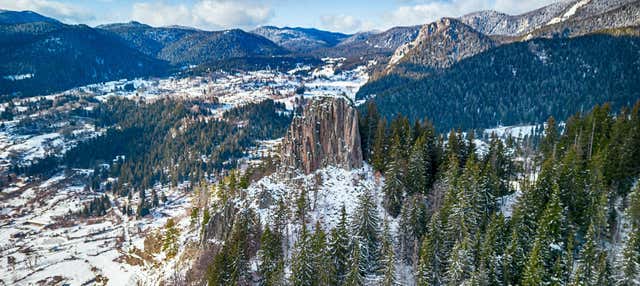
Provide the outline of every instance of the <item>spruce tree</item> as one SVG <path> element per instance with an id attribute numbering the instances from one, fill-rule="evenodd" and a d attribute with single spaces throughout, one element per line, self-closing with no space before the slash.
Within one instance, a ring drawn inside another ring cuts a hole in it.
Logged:
<path id="1" fill-rule="evenodd" d="M 506 234 L 505 217 L 500 213 L 494 215 L 490 221 L 480 247 L 478 258 L 478 267 L 474 276 L 480 285 L 503 285 L 503 275 L 501 262 L 506 244 L 505 239 L 507 238 Z"/>
<path id="2" fill-rule="evenodd" d="M 563 209 L 560 202 L 559 193 L 559 188 L 556 186 L 553 194 L 538 225 L 537 233 L 534 241 L 532 250 L 525 268 L 523 285 L 536 285 L 543 284 L 564 285 L 567 281 L 565 275 L 568 265 L 566 265 L 565 257 L 566 253 L 565 246 L 565 224 L 566 220 L 563 214 Z"/>
<path id="3" fill-rule="evenodd" d="M 556 148 L 556 144 L 559 138 L 559 132 L 558 132 L 555 119 L 553 117 L 549 117 L 545 125 L 544 136 L 540 145 L 541 152 L 545 159 L 551 158 L 555 157 Z"/>
<path id="4" fill-rule="evenodd" d="M 408 163 L 408 172 L 406 178 L 407 193 L 409 196 L 418 193 L 426 195 L 428 186 L 427 183 L 428 176 L 427 165 L 427 157 L 425 145 L 426 145 L 426 140 L 424 136 L 420 136 L 416 141 L 411 151 Z"/>
<path id="5" fill-rule="evenodd" d="M 406 200 L 401 212 L 399 226 L 400 253 L 399 257 L 416 264 L 415 257 L 423 237 L 427 229 L 427 224 L 429 223 L 428 210 L 425 197 L 421 194 L 416 194 Z"/>
<path id="6" fill-rule="evenodd" d="M 363 194 L 360 195 L 358 205 L 353 215 L 352 222 L 354 239 L 360 241 L 360 249 L 359 251 L 362 257 L 362 263 L 366 266 L 364 270 L 368 273 L 373 273 L 378 270 L 379 265 L 378 265 L 380 241 L 380 227 L 377 206 L 373 197 L 370 191 L 366 190 Z"/>
<path id="7" fill-rule="evenodd" d="M 383 118 L 378 121 L 376 129 L 376 133 L 373 144 L 372 148 L 371 160 L 373 167 L 375 170 L 384 172 L 385 170 L 387 152 L 386 143 L 387 136 L 386 131 L 386 126 L 387 124 L 384 118 Z"/>
<path id="8" fill-rule="evenodd" d="M 335 285 L 337 282 L 335 272 L 333 268 L 333 264 L 329 255 L 328 251 L 326 234 L 321 226 L 320 221 L 316 221 L 315 231 L 311 239 L 312 267 L 313 267 L 314 277 L 312 285 L 316 286 L 323 285 Z"/>
<path id="9" fill-rule="evenodd" d="M 637 226 L 632 228 L 625 246 L 622 257 L 622 261 L 620 277 L 618 281 L 619 285 L 630 286 L 636 286 L 640 285 L 640 230 Z"/>
<path id="10" fill-rule="evenodd" d="M 175 223 L 173 219 L 168 219 L 165 228 L 165 232 L 163 240 L 162 250 L 165 251 L 167 258 L 172 258 L 177 254 L 179 245 L 178 246 L 179 231 L 176 227 Z"/>
<path id="11" fill-rule="evenodd" d="M 312 242 L 307 231 L 305 224 L 302 224 L 302 229 L 298 238 L 295 244 L 295 251 L 292 258 L 291 267 L 292 274 L 291 281 L 292 285 L 297 286 L 310 286 L 314 285 L 314 275 L 312 246 Z"/>
<path id="12" fill-rule="evenodd" d="M 401 208 L 404 195 L 406 189 L 404 180 L 403 159 L 401 152 L 402 147 L 399 135 L 395 135 L 391 145 L 391 154 L 387 170 L 385 173 L 385 184 L 383 189 L 384 193 L 384 204 L 385 208 L 390 215 L 395 218 L 399 215 Z"/>
<path id="13" fill-rule="evenodd" d="M 382 285 L 387 286 L 392 286 L 397 284 L 395 273 L 395 263 L 393 241 L 389 229 L 388 221 L 385 218 L 382 236 L 382 240 L 381 253 L 382 257 L 381 262 L 383 265 L 382 272 L 383 278 Z"/>
<path id="14" fill-rule="evenodd" d="M 365 285 L 364 281 L 364 277 L 363 273 L 366 272 L 362 268 L 362 255 L 360 250 L 361 248 L 359 241 L 354 241 L 352 247 L 351 261 L 349 266 L 349 270 L 346 275 L 343 285 L 356 286 L 360 286 Z"/>
<path id="15" fill-rule="evenodd" d="M 261 244 L 259 252 L 261 259 L 261 263 L 259 268 L 259 272 L 261 277 L 260 285 L 272 285 L 276 286 L 282 284 L 284 277 L 284 254 L 282 250 L 282 238 L 280 233 L 274 232 L 267 226 L 263 232 L 261 239 Z"/>
<path id="16" fill-rule="evenodd" d="M 332 267 L 335 273 L 336 284 L 341 285 L 348 271 L 349 261 L 349 233 L 347 227 L 347 216 L 344 204 L 341 209 L 340 219 L 336 227 L 332 230 L 329 245 L 329 253 L 332 259 L 333 266 Z"/>
<path id="17" fill-rule="evenodd" d="M 446 258 L 444 255 L 444 241 L 443 243 L 444 236 L 439 213 L 437 212 L 431 216 L 428 228 L 428 234 L 424 236 L 424 239 L 422 244 L 420 253 L 421 253 L 418 269 L 417 278 L 418 285 L 442 285 L 443 281 L 444 265 Z"/>
<path id="18" fill-rule="evenodd" d="M 468 282 L 472 274 L 475 270 L 472 244 L 470 236 L 464 236 L 462 239 L 456 242 L 451 252 L 451 255 L 448 260 L 448 268 L 446 274 L 447 285 L 462 285 Z"/>

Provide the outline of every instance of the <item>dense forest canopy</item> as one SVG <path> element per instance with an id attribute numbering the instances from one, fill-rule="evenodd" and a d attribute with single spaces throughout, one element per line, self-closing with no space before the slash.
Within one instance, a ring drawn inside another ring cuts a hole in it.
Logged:
<path id="1" fill-rule="evenodd" d="M 640 106 L 640 101 L 631 108 L 626 107 L 614 112 L 609 104 L 594 107 L 591 111 L 570 116 L 562 132 L 554 118 L 549 118 L 542 138 L 501 139 L 493 135 L 486 153 L 480 155 L 476 148 L 473 133 L 452 132 L 440 135 L 428 120 L 411 124 L 407 117 L 399 116 L 388 123 L 372 103 L 361 119 L 363 146 L 368 162 L 385 176 L 385 182 L 382 207 L 390 217 L 382 218 L 372 192 L 361 194 L 354 212 L 348 214 L 343 207 L 336 228 L 324 229 L 320 223 L 310 228 L 306 215 L 311 207 L 308 191 L 302 190 L 291 208 L 282 201 L 277 203 L 276 217 L 263 228 L 256 213 L 250 209 L 239 214 L 228 239 L 208 266 L 207 278 L 210 285 L 242 284 L 258 281 L 262 285 L 365 285 L 374 281 L 383 285 L 397 285 L 396 261 L 409 265 L 418 285 L 634 285 L 640 275 L 640 217 L 637 209 L 640 204 Z M 287 248 L 286 220 L 291 217 L 302 224 L 292 249 Z M 389 231 L 389 219 L 397 219 L 399 228 L 394 238 Z M 249 262 L 257 254 L 259 265 L 255 273 L 250 269 Z M 505 199 L 515 200 L 510 210 L 505 209 Z M 285 275 L 285 269 L 291 269 L 291 276 Z"/>
<path id="2" fill-rule="evenodd" d="M 537 39 L 500 46 L 460 62 L 449 69 L 436 73 L 430 72 L 419 78 L 409 78 L 393 74 L 371 82 L 361 88 L 357 98 L 367 98 L 372 96 L 382 114 L 389 120 L 399 114 L 406 115 L 412 120 L 428 117 L 437 125 L 439 131 L 446 131 L 452 128 L 472 129 L 493 127 L 497 125 L 538 124 L 545 121 L 548 116 L 563 119 L 576 112 L 588 110 L 593 105 L 608 102 L 616 109 L 634 103 L 640 96 L 640 54 L 638 50 L 640 39 L 635 37 L 600 35 L 591 35 L 568 39 Z"/>

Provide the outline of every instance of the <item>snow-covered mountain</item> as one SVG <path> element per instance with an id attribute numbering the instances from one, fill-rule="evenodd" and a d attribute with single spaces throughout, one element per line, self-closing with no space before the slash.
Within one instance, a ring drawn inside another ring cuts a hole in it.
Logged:
<path id="1" fill-rule="evenodd" d="M 637 0 L 571 0 L 569 1 L 562 1 L 528 12 L 518 15 L 510 15 L 494 11 L 481 11 L 468 14 L 461 17 L 460 20 L 470 26 L 482 33 L 489 35 L 495 35 L 518 36 L 528 34 L 538 29 L 546 29 L 546 27 L 556 25 L 565 22 L 579 22 L 584 26 L 592 26 L 589 30 L 593 31 L 608 28 L 622 27 L 634 24 L 637 24 Z M 598 16 L 607 14 L 609 18 L 613 15 L 627 14 L 626 21 L 619 21 L 615 23 L 604 21 Z M 628 15 L 630 10 L 634 11 L 635 17 Z"/>
<path id="2" fill-rule="evenodd" d="M 295 52 L 306 52 L 322 48 L 333 47 L 350 36 L 346 34 L 326 31 L 325 31 L 312 28 L 286 27 L 263 26 L 251 31 L 252 33 L 257 34 L 266 38 L 285 48 Z"/>
<path id="3" fill-rule="evenodd" d="M 495 46 L 495 42 L 489 37 L 477 31 L 456 19 L 450 18 L 443 18 L 441 20 L 422 26 L 418 35 L 413 41 L 406 44 L 397 49 L 391 59 L 387 68 L 388 72 L 392 70 L 403 73 L 424 72 L 429 72 L 429 69 L 441 69 L 446 68 L 463 59 L 480 53 Z M 402 71 L 398 70 L 400 68 L 404 69 Z"/>

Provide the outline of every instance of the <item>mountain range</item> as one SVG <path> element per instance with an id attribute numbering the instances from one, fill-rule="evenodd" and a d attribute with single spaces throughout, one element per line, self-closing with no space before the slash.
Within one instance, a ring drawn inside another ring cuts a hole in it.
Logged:
<path id="1" fill-rule="evenodd" d="M 371 82 L 392 74 L 419 78 L 450 67 L 460 61 L 504 44 L 540 38 L 575 37 L 599 31 L 639 25 L 640 1 L 626 0 L 574 0 L 558 2 L 520 15 L 510 15 L 494 11 L 480 11 L 457 18 L 445 18 L 419 26 L 395 27 L 383 32 L 363 32 L 350 35 L 311 28 L 263 26 L 248 32 L 237 29 L 218 31 L 206 31 L 183 26 L 155 27 L 136 22 L 108 24 L 95 27 L 64 24 L 57 20 L 29 11 L 0 11 L 0 36 L 1 64 L 0 93 L 6 96 L 44 94 L 84 84 L 128 77 L 153 76 L 172 73 L 179 68 L 190 65 L 228 66 L 227 61 L 236 62 L 265 62 L 274 58 L 289 63 L 311 58 L 344 57 L 356 63 L 374 59 L 377 63 Z"/>

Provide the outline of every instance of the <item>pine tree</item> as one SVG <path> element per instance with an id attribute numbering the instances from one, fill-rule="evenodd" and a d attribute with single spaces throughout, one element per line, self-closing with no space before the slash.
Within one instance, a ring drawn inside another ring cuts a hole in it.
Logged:
<path id="1" fill-rule="evenodd" d="M 427 182 L 428 177 L 427 164 L 427 155 L 425 152 L 427 148 L 425 148 L 426 140 L 424 136 L 420 136 L 416 141 L 411 151 L 408 163 L 408 171 L 406 179 L 407 191 L 408 196 L 418 193 L 426 195 L 428 187 Z"/>
<path id="2" fill-rule="evenodd" d="M 390 215 L 395 218 L 399 215 L 402 204 L 404 194 L 406 190 L 404 182 L 403 159 L 401 152 L 402 147 L 399 135 L 395 135 L 393 139 L 391 147 L 391 154 L 387 171 L 385 174 L 385 184 L 383 189 L 384 193 L 384 204 L 385 208 Z"/>
<path id="3" fill-rule="evenodd" d="M 636 286 L 640 285 L 640 229 L 637 227 L 633 227 L 630 233 L 623 253 L 620 277 L 619 282 L 618 280 L 619 285 L 630 286 Z"/>
<path id="4" fill-rule="evenodd" d="M 302 229 L 298 238 L 295 244 L 295 251 L 292 258 L 291 267 L 292 275 L 291 279 L 292 285 L 299 286 L 312 286 L 314 282 L 314 274 L 312 248 L 312 242 L 307 231 L 305 224 L 302 224 Z"/>
<path id="5" fill-rule="evenodd" d="M 565 275 L 567 267 L 565 259 L 565 225 L 566 220 L 563 214 L 559 196 L 559 188 L 556 186 L 553 194 L 538 225 L 538 229 L 528 262 L 525 268 L 523 285 L 535 285 L 546 284 L 563 285 L 567 282 Z"/>
<path id="6" fill-rule="evenodd" d="M 447 285 L 462 285 L 468 282 L 471 277 L 471 274 L 475 271 L 473 257 L 472 243 L 470 240 L 470 236 L 464 236 L 462 239 L 456 242 L 451 252 L 451 255 L 448 260 L 448 268 L 446 274 Z"/>
<path id="7" fill-rule="evenodd" d="M 395 273 L 395 261 L 394 254 L 393 241 L 389 229 L 388 221 L 385 218 L 382 236 L 382 240 L 381 253 L 383 257 L 382 261 L 383 267 L 382 271 L 383 277 L 382 285 L 387 286 L 392 286 L 397 284 Z"/>
<path id="8" fill-rule="evenodd" d="M 371 159 L 372 163 L 374 169 L 378 171 L 385 171 L 386 159 L 385 161 L 387 151 L 386 148 L 386 141 L 387 137 L 386 132 L 386 126 L 387 124 L 384 118 L 383 118 L 378 121 L 376 129 L 376 134 L 373 142 Z"/>
<path id="9" fill-rule="evenodd" d="M 364 270 L 368 273 L 374 273 L 378 268 L 378 263 L 380 239 L 380 230 L 377 206 L 372 194 L 368 191 L 365 191 L 359 198 L 359 202 L 352 219 L 353 230 L 353 234 L 356 240 L 360 241 L 360 252 L 363 259 L 362 263 L 367 266 Z"/>
<path id="10" fill-rule="evenodd" d="M 321 226 L 320 221 L 316 221 L 315 231 L 311 239 L 313 272 L 315 273 L 312 285 L 316 286 L 323 285 L 335 285 L 337 282 L 335 272 L 333 269 L 333 264 L 329 255 L 328 256 L 327 238 L 325 233 Z"/>
<path id="11" fill-rule="evenodd" d="M 260 253 L 261 261 L 259 271 L 261 278 L 261 285 L 272 285 L 276 286 L 282 284 L 284 277 L 284 254 L 282 250 L 282 239 L 281 234 L 274 232 L 267 226 L 263 232 L 261 239 Z"/>
<path id="12" fill-rule="evenodd" d="M 347 227 L 347 216 L 344 204 L 341 209 L 340 219 L 336 227 L 332 230 L 329 245 L 329 252 L 332 259 L 333 265 L 332 267 L 335 273 L 336 284 L 341 285 L 347 273 L 349 264 L 349 233 Z"/>
<path id="13" fill-rule="evenodd" d="M 177 254 L 179 245 L 178 246 L 179 231 L 176 227 L 175 223 L 173 219 L 168 219 L 165 228 L 165 232 L 163 240 L 162 250 L 166 252 L 167 258 L 172 258 Z"/>
<path id="14" fill-rule="evenodd" d="M 428 235 L 425 234 L 420 253 L 421 253 L 417 277 L 418 285 L 443 285 L 444 262 L 446 258 L 444 255 L 444 245 L 443 238 L 444 234 L 442 228 L 439 212 L 437 212 L 431 216 L 428 228 Z"/>
<path id="15" fill-rule="evenodd" d="M 356 286 L 360 286 L 364 285 L 364 269 L 362 269 L 362 255 L 360 251 L 361 247 L 358 241 L 354 241 L 352 247 L 351 264 L 350 262 L 349 270 L 346 275 L 343 285 Z"/>

